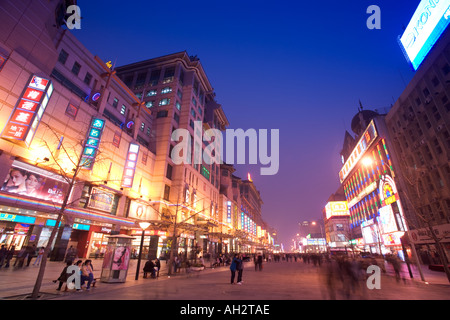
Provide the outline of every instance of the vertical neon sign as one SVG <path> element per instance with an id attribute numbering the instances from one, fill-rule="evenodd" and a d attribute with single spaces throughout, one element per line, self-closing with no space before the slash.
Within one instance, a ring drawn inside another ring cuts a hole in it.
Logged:
<path id="1" fill-rule="evenodd" d="M 138 158 L 139 149 L 139 145 L 134 143 L 130 143 L 126 161 L 125 163 L 123 175 L 122 184 L 121 186 L 124 187 L 131 188 L 133 184 L 134 177 Z"/>
<path id="2" fill-rule="evenodd" d="M 42 78 L 35 75 L 33 75 L 25 88 L 12 113 L 1 135 L 4 139 L 13 140 L 22 143 L 29 147 L 39 124 L 49 100 L 53 92 L 53 85 L 51 80 Z"/>
<path id="3" fill-rule="evenodd" d="M 100 141 L 103 131 L 105 124 L 105 120 L 97 118 L 93 118 L 90 125 L 86 142 L 83 148 L 81 163 L 81 167 L 84 169 L 92 169 L 99 146 Z"/>

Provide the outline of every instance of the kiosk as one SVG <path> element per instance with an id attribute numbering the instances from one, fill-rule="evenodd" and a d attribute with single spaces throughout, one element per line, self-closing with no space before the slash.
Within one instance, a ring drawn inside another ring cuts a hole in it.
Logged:
<path id="1" fill-rule="evenodd" d="M 109 238 L 102 266 L 101 278 L 99 279 L 103 282 L 107 282 L 111 283 L 116 282 L 125 282 L 126 280 L 129 265 L 131 254 L 131 244 L 134 237 L 126 235 L 118 234 L 120 235 L 112 235 L 107 237 Z"/>

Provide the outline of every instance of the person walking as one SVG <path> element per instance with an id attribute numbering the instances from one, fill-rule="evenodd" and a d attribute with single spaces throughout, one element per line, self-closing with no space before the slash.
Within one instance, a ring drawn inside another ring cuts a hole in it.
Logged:
<path id="1" fill-rule="evenodd" d="M 28 246 L 26 249 L 27 257 L 27 268 L 30 264 L 32 259 L 36 254 L 36 246 L 34 243 L 32 246 Z"/>
<path id="2" fill-rule="evenodd" d="M 236 269 L 238 273 L 237 282 L 238 285 L 240 285 L 244 282 L 242 281 L 243 269 L 243 265 L 242 254 L 239 254 L 238 258 L 236 260 Z"/>
<path id="3" fill-rule="evenodd" d="M 263 257 L 260 253 L 257 258 L 258 270 L 261 271 L 262 271 Z"/>
<path id="4" fill-rule="evenodd" d="M 8 252 L 8 251 L 5 245 L 3 245 L 5 244 L 1 245 L 0 252 L 0 268 L 1 268 L 3 264 L 6 259 Z"/>
<path id="5" fill-rule="evenodd" d="M 37 266 L 39 266 L 43 256 L 45 248 L 43 247 L 41 247 L 38 252 L 38 255 L 34 263 L 33 264 L 34 267 L 37 263 Z M 73 262 L 71 261 L 70 261 L 71 263 Z"/>
<path id="6" fill-rule="evenodd" d="M 16 259 L 13 265 L 15 267 L 22 267 L 24 262 L 24 260 L 26 256 L 26 249 L 27 248 L 23 247 L 19 251 L 16 257 Z"/>
<path id="7" fill-rule="evenodd" d="M 237 254 L 235 254 L 230 265 L 231 277 L 231 284 L 235 284 L 234 283 L 237 267 Z"/>
<path id="8" fill-rule="evenodd" d="M 6 259 L 5 269 L 6 267 L 7 269 L 10 265 L 10 260 L 12 259 L 15 252 L 15 245 L 12 245 L 8 251 L 7 251 L 5 259 Z"/>
<path id="9" fill-rule="evenodd" d="M 57 289 L 55 290 L 60 291 L 63 285 L 63 284 L 67 282 L 68 276 L 67 271 L 68 267 L 72 265 L 72 261 L 67 261 L 66 264 L 57 280 L 52 281 L 54 282 L 59 281 L 59 284 Z M 68 290 L 67 283 L 64 291 L 66 291 Z"/>

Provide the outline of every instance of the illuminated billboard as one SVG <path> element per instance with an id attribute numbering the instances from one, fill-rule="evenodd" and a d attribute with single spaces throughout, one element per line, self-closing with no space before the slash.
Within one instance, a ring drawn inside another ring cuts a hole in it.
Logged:
<path id="1" fill-rule="evenodd" d="M 378 134 L 374 124 L 373 120 L 372 120 L 362 136 L 358 142 L 358 143 L 345 163 L 339 174 L 341 184 L 365 153 L 365 152 L 375 140 L 377 138 Z"/>
<path id="2" fill-rule="evenodd" d="M 414 70 L 417 70 L 420 65 L 444 31 L 450 22 L 450 5 L 449 1 L 441 0 L 422 0 L 416 10 L 404 33 L 399 40 L 401 46 L 407 59 L 411 64 Z"/>
<path id="3" fill-rule="evenodd" d="M 328 219 L 334 216 L 349 216 L 350 214 L 347 201 L 330 201 L 332 202 L 328 202 L 325 208 L 326 214 L 326 218 Z"/>

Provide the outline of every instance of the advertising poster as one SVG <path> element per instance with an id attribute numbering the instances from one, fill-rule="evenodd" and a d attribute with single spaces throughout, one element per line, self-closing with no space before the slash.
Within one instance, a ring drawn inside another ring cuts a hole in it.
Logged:
<path id="1" fill-rule="evenodd" d="M 130 259 L 130 255 L 131 251 L 129 246 L 123 246 L 121 247 L 117 247 L 114 252 L 113 257 L 112 266 L 111 270 L 127 270 L 128 268 L 128 264 Z"/>
<path id="2" fill-rule="evenodd" d="M 1 191 L 18 194 L 49 201 L 57 203 L 62 203 L 65 195 L 69 188 L 67 183 L 54 179 L 42 173 L 35 172 L 13 163 L 9 172 L 1 188 Z"/>

